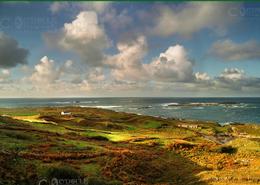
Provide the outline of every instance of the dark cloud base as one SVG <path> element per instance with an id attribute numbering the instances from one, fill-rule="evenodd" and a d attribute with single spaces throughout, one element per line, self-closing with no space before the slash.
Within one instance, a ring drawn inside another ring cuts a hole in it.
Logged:
<path id="1" fill-rule="evenodd" d="M 28 49 L 20 48 L 18 42 L 14 39 L 10 37 L 3 33 L 0 33 L 0 68 L 11 68 L 16 66 L 19 64 L 26 64 L 27 62 L 27 58 L 29 54 L 29 51 L 27 50 Z"/>

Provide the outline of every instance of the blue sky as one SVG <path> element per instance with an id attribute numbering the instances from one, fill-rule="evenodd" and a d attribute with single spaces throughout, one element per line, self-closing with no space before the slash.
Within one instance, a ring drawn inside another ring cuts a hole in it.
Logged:
<path id="1" fill-rule="evenodd" d="M 258 96 L 260 89 L 260 49 L 260 3 L 230 3 L 208 2 L 176 3 L 135 3 L 77 2 L 73 3 L 63 2 L 40 2 L 36 3 L 0 3 L 0 97 L 28 97 L 85 96 Z"/>

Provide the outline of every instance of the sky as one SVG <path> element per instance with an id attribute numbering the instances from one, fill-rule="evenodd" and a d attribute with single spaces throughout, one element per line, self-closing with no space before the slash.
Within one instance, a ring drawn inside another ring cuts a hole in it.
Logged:
<path id="1" fill-rule="evenodd" d="M 252 97 L 260 95 L 260 3 L 222 2 L 183 2 L 179 3 L 123 2 L 28 2 L 0 2 L 0 98 L 25 97 L 136 97 Z"/>

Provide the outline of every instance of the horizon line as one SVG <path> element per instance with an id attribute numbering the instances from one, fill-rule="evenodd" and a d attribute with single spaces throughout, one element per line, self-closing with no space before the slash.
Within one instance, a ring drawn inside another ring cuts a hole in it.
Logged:
<path id="1" fill-rule="evenodd" d="M 56 97 L 52 96 L 54 97 L 0 97 L 0 101 L 2 99 L 61 99 L 78 98 L 113 98 L 260 98 L 260 96 L 196 96 L 176 96 L 100 96 L 86 97 L 80 96 L 62 97 Z"/>

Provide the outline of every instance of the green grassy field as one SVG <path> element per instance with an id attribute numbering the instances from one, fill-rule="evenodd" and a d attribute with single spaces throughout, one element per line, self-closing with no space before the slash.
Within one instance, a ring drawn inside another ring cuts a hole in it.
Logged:
<path id="1" fill-rule="evenodd" d="M 173 119 L 166 119 L 123 113 L 100 109 L 73 107 L 61 107 L 59 108 L 46 108 L 0 109 L 0 161 L 0 184 L 36 184 L 43 179 L 50 181 L 54 177 L 60 179 L 79 179 L 81 184 L 174 184 L 178 185 L 185 184 L 260 184 L 260 167 L 260 127 L 256 125 L 232 125 L 222 126 L 216 123 Z M 64 116 L 60 115 L 60 111 L 69 111 L 72 115 Z"/>

